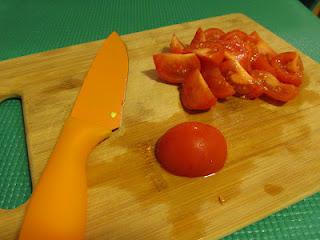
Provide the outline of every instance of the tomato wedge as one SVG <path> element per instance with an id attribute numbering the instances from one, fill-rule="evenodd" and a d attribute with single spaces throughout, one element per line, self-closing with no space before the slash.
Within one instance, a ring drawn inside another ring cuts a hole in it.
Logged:
<path id="1" fill-rule="evenodd" d="M 222 45 L 217 43 L 211 43 L 210 46 L 210 48 L 202 48 L 194 49 L 193 52 L 199 57 L 201 64 L 202 65 L 206 65 L 219 66 L 219 64 L 223 61 L 224 57 L 224 49 Z"/>
<path id="2" fill-rule="evenodd" d="M 252 78 L 250 74 L 244 69 L 236 58 L 236 57 L 231 54 L 227 52 L 226 51 L 225 55 L 228 60 L 224 61 L 221 65 L 220 67 L 222 72 L 226 78 L 231 84 L 236 92 L 241 95 L 245 96 L 246 98 L 253 99 L 258 97 L 262 95 L 263 91 L 261 85 Z"/>
<path id="3" fill-rule="evenodd" d="M 205 110 L 209 109 L 213 106 L 214 106 L 216 102 L 216 98 L 215 97 L 210 90 L 206 82 L 203 78 L 199 70 L 195 68 L 195 70 L 191 72 L 185 80 L 182 85 L 181 94 L 181 100 L 184 107 L 190 110 Z"/>
<path id="4" fill-rule="evenodd" d="M 253 78 L 255 78 L 263 87 L 263 93 L 271 98 L 279 101 L 286 102 L 295 98 L 298 94 L 298 87 L 295 86 L 291 84 L 288 84 L 282 83 L 270 73 L 265 71 L 254 70 L 252 73 Z"/>
<path id="5" fill-rule="evenodd" d="M 252 62 L 252 69 L 253 69 L 259 70 L 266 71 L 276 76 L 276 72 L 274 68 L 271 64 L 267 56 L 267 55 L 262 54 L 258 54 L 254 60 Z"/>
<path id="6" fill-rule="evenodd" d="M 281 82 L 291 84 L 298 86 L 302 83 L 303 73 L 304 68 L 301 60 L 299 55 L 295 52 L 286 52 L 276 55 L 271 61 L 271 65 L 274 67 L 276 76 Z"/>
<path id="7" fill-rule="evenodd" d="M 204 31 L 203 32 L 202 28 L 198 28 L 198 29 L 195 34 L 195 35 L 190 44 L 190 47 L 193 49 L 199 48 L 201 44 L 202 43 L 206 41 L 206 37 Z"/>
<path id="8" fill-rule="evenodd" d="M 209 28 L 204 31 L 206 41 L 214 41 L 218 40 L 225 35 L 225 31 L 224 33 L 221 29 L 217 28 Z"/>
<path id="9" fill-rule="evenodd" d="M 173 34 L 170 45 L 170 52 L 173 53 L 185 53 L 185 46 L 178 38 L 175 34 Z"/>
<path id="10" fill-rule="evenodd" d="M 234 88 L 227 82 L 225 78 L 221 73 L 220 69 L 217 67 L 208 67 L 201 71 L 203 72 L 202 73 L 203 77 L 207 83 L 211 91 L 214 95 L 216 97 L 220 99 L 224 99 L 235 94 Z"/>
<path id="11" fill-rule="evenodd" d="M 276 54 L 276 52 L 272 49 L 270 45 L 264 41 L 256 31 L 255 31 L 248 35 L 247 40 L 255 44 L 257 48 L 259 54 L 262 54 L 268 56 L 268 58 L 274 57 Z"/>
<path id="12" fill-rule="evenodd" d="M 248 35 L 242 31 L 238 30 L 234 30 L 227 32 L 222 38 L 222 40 L 226 40 L 227 41 L 235 39 L 235 37 L 240 39 L 244 41 L 245 40 L 247 39 Z"/>
<path id="13" fill-rule="evenodd" d="M 156 68 L 157 74 L 161 80 L 166 82 L 175 84 L 182 83 L 189 73 L 195 69 L 200 69 L 200 62 L 197 56 L 194 53 L 184 54 L 164 53 L 154 54 L 153 58 Z"/>

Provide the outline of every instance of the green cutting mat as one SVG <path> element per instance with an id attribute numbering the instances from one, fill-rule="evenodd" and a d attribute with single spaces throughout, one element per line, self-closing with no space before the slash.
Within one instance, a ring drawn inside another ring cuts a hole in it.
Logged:
<path id="1" fill-rule="evenodd" d="M 124 34 L 172 24 L 236 12 L 242 12 L 268 28 L 298 48 L 320 62 L 320 21 L 309 12 L 302 4 L 295 0 L 272 0 L 268 1 L 250 0 L 243 1 L 223 0 L 195 0 L 143 0 L 139 1 L 113 0 L 71 0 L 67 1 L 37 0 L 0 0 L 0 60 L 6 59 L 103 38 L 113 30 Z M 27 200 L 31 193 L 31 188 L 23 126 L 21 103 L 18 99 L 4 101 L 0 106 L 0 208 L 14 208 Z M 247 227 L 225 238 L 226 239 L 320 239 L 320 192 L 255 224 Z"/>

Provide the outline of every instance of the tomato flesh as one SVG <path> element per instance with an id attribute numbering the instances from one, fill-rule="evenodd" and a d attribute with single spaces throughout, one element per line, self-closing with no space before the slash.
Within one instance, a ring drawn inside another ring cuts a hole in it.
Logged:
<path id="1" fill-rule="evenodd" d="M 272 58 L 271 63 L 272 66 L 274 67 L 276 76 L 281 82 L 291 84 L 298 86 L 302 83 L 303 73 L 303 65 L 301 60 L 299 56 L 296 52 L 285 52 L 279 54 Z"/>
<path id="2" fill-rule="evenodd" d="M 218 28 L 208 28 L 210 29 L 206 29 L 204 32 L 206 40 L 207 41 L 214 41 L 218 40 L 226 34 L 220 29 Z"/>
<path id="3" fill-rule="evenodd" d="M 235 91 L 231 84 L 228 83 L 225 78 L 221 73 L 220 69 L 217 67 L 209 67 L 202 70 L 202 74 L 210 89 L 214 96 L 220 99 L 224 99 L 231 96 L 235 94 Z"/>
<path id="4" fill-rule="evenodd" d="M 159 162 L 166 170 L 175 175 L 189 177 L 195 177 L 206 176 L 210 174 L 215 173 L 222 169 L 225 163 L 227 155 L 227 144 L 225 139 L 221 132 L 216 128 L 210 125 L 198 122 L 185 122 L 170 129 L 159 139 L 156 145 L 156 156 Z"/>
<path id="5" fill-rule="evenodd" d="M 200 61 L 194 53 L 185 54 L 163 53 L 158 54 L 154 54 L 153 58 L 159 78 L 163 81 L 170 83 L 176 84 L 178 83 L 182 83 L 187 76 L 195 69 L 200 69 Z"/>
<path id="6" fill-rule="evenodd" d="M 254 78 L 259 82 L 262 87 L 263 85 L 263 93 L 269 97 L 276 100 L 284 102 L 286 102 L 295 98 L 298 94 L 298 88 L 292 84 L 288 84 L 282 83 L 270 73 L 269 72 L 254 70 L 252 73 L 253 78 Z"/>
<path id="7" fill-rule="evenodd" d="M 182 85 L 181 94 L 181 100 L 183 105 L 186 109 L 193 110 L 205 110 L 209 109 L 216 104 L 216 97 L 213 95 L 198 69 L 196 69 L 188 75 L 188 76 L 185 80 Z"/>
<path id="8" fill-rule="evenodd" d="M 185 46 L 178 38 L 175 34 L 173 34 L 170 45 L 170 52 L 173 53 L 185 53 Z"/>

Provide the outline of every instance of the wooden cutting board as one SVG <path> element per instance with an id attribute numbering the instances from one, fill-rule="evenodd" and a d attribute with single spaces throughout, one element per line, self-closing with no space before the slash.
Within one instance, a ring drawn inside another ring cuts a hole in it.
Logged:
<path id="1" fill-rule="evenodd" d="M 181 107 L 177 87 L 159 82 L 154 69 L 152 54 L 159 52 L 168 46 L 172 33 L 176 33 L 182 40 L 189 42 L 197 28 L 219 27 L 226 31 L 236 28 L 249 32 L 256 30 L 278 51 L 295 50 L 292 46 L 246 16 L 239 14 L 231 14 L 122 36 L 129 50 L 130 72 L 124 113 L 123 126 L 108 139 L 97 147 L 91 155 L 88 164 L 89 205 L 88 210 L 87 239 L 182 239 L 215 238 L 223 236 L 243 227 L 310 195 L 320 190 L 320 123 L 320 65 L 302 53 L 306 76 L 297 99 L 281 106 L 271 104 L 259 99 L 252 101 L 233 97 L 207 112 L 198 114 L 188 114 Z M 64 121 L 70 111 L 83 80 L 97 51 L 102 46 L 102 41 L 97 41 L 4 61 L 0 63 L 0 97 L 22 96 L 32 179 L 35 186 L 52 150 Z M 192 179 L 174 176 L 164 171 L 157 162 L 153 154 L 155 141 L 169 128 L 184 121 L 200 121 L 217 126 L 225 135 L 229 148 L 227 163 L 224 169 L 214 176 Z M 22 221 L 25 205 L 13 210 L 0 210 L 0 240 L 15 239 Z M 219 198 L 224 200 L 224 204 L 220 203 Z"/>

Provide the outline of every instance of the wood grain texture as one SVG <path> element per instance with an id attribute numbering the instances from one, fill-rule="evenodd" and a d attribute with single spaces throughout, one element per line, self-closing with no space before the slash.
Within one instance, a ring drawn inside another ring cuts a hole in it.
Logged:
<path id="1" fill-rule="evenodd" d="M 108 139 L 97 147 L 88 160 L 89 205 L 88 212 L 87 239 L 182 239 L 215 238 L 223 236 L 264 217 L 320 190 L 320 151 L 319 147 L 320 139 L 320 68 L 319 64 L 301 53 L 306 75 L 299 95 L 295 100 L 281 106 L 270 104 L 260 99 L 252 101 L 233 97 L 205 113 L 190 115 L 182 110 L 177 87 L 159 82 L 154 69 L 152 54 L 162 51 L 169 43 L 173 31 L 184 41 L 190 41 L 197 27 L 219 27 L 226 31 L 236 28 L 249 32 L 256 29 L 277 51 L 294 50 L 289 44 L 244 15 L 232 14 L 224 16 L 200 20 L 122 36 L 127 45 L 129 53 L 129 79 L 122 127 Z M 33 185 L 35 185 L 51 152 L 64 121 L 71 109 L 84 77 L 102 41 L 97 41 L 0 62 L 0 97 L 18 95 L 22 97 Z M 224 134 L 227 140 L 229 149 L 227 163 L 224 169 L 214 176 L 192 179 L 174 176 L 164 171 L 157 162 L 153 154 L 155 141 L 169 128 L 184 121 L 201 121 L 218 127 Z M 13 210 L 0 210 L 0 239 L 14 239 L 19 230 L 25 205 Z"/>

